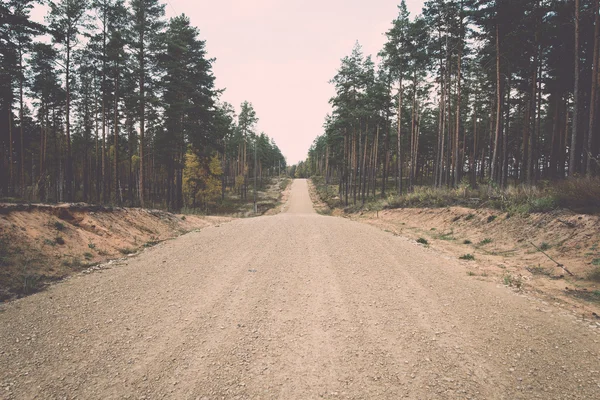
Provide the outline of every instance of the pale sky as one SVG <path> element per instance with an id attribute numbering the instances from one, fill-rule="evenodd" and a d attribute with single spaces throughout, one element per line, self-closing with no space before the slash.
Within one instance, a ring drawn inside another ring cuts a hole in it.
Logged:
<path id="1" fill-rule="evenodd" d="M 331 111 L 328 101 L 334 94 L 333 87 L 328 82 L 335 74 L 342 58 L 350 53 L 357 39 L 363 47 L 363 52 L 375 56 L 385 41 L 384 35 L 397 15 L 398 0 L 229 0 L 209 1 L 169 0 L 166 8 L 167 16 L 185 13 L 200 30 L 201 39 L 206 40 L 208 55 L 217 59 L 213 67 L 217 87 L 227 88 L 221 99 L 233 104 L 237 111 L 243 99 L 252 102 L 259 118 L 258 132 L 263 131 L 275 140 L 290 165 L 305 159 L 308 149 L 317 135 L 321 134 L 325 115 Z M 424 0 L 406 0 L 412 18 L 421 12 Z"/>

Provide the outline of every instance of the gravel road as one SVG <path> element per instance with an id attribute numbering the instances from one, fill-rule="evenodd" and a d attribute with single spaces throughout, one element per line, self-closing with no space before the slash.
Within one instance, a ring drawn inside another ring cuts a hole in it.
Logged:
<path id="1" fill-rule="evenodd" d="M 0 399 L 317 399 L 600 399 L 600 323 L 584 321 L 560 307 L 466 275 L 460 263 L 399 236 L 341 218 L 320 216 L 313 211 L 305 180 L 295 180 L 285 212 L 274 216 L 243 219 L 189 234 L 161 244 L 108 269 L 67 280 L 32 296 L 0 306 Z"/>

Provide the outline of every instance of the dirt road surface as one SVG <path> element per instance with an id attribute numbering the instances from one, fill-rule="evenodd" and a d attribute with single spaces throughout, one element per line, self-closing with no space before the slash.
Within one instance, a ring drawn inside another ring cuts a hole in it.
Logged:
<path id="1" fill-rule="evenodd" d="M 162 399 L 401 399 L 600 399 L 600 325 L 595 321 L 584 321 L 556 306 L 493 283 L 468 279 L 461 271 L 459 261 L 448 259 L 405 238 L 341 218 L 321 216 L 313 212 L 305 180 L 296 180 L 284 212 L 275 216 L 239 220 L 186 235 L 161 244 L 120 265 L 96 273 L 74 277 L 41 293 L 3 305 L 0 314 L 0 399 Z"/>

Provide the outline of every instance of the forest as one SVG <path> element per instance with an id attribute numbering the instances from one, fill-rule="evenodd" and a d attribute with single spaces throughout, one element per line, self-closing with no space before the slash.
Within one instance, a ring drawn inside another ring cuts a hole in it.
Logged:
<path id="1" fill-rule="evenodd" d="M 599 39 L 600 27 L 599 0 L 427 0 L 420 15 L 411 17 L 403 0 L 387 32 L 384 46 L 376 56 L 364 55 L 358 41 L 350 55 L 343 58 L 332 81 L 336 94 L 330 101 L 332 113 L 325 118 L 323 133 L 315 139 L 306 161 L 299 163 L 294 170 L 296 176 L 322 176 L 326 183 L 337 185 L 341 201 L 346 205 L 370 197 L 408 194 L 423 187 L 445 189 L 484 187 L 488 190 L 501 191 L 511 187 L 526 188 L 547 187 L 568 181 L 573 192 L 586 192 L 597 205 L 600 198 L 599 78 Z"/>
<path id="2" fill-rule="evenodd" d="M 166 20 L 165 4 L 154 0 L 1 0 L 0 5 L 0 201 L 81 202 L 127 206 L 155 207 L 177 210 L 187 207 L 202 207 L 230 195 L 244 201 L 253 176 L 267 177 L 276 175 L 286 168 L 285 159 L 276 144 L 265 134 L 256 132 L 257 115 L 250 102 L 243 102 L 237 116 L 234 106 L 220 100 L 223 89 L 216 88 L 212 67 L 215 60 L 208 57 L 198 28 L 192 26 L 188 17 L 182 15 Z M 43 24 L 34 20 L 32 11 L 46 11 Z"/>

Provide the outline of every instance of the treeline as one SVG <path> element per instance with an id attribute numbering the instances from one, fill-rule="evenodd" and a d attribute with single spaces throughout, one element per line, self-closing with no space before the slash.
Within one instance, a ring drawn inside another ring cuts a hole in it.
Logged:
<path id="1" fill-rule="evenodd" d="M 45 1 L 18 0 L 1 0 L 0 5 L 0 198 L 47 202 L 78 201 L 121 205 L 163 207 L 171 209 L 200 205 L 212 198 L 223 197 L 227 191 L 245 196 L 249 173 L 253 176 L 255 163 L 260 176 L 276 174 L 286 164 L 280 150 L 266 135 L 254 132 L 257 119 L 251 104 L 244 101 L 238 118 L 232 106 L 218 99 L 223 90 L 215 88 L 212 69 L 213 59 L 208 58 L 198 30 L 185 14 L 166 20 L 163 4 L 156 0 L 62 0 Z M 48 11 L 43 24 L 34 22 L 30 16 L 35 6 Z M 218 191 L 214 187 L 214 181 L 221 183 Z"/>
<path id="2" fill-rule="evenodd" d="M 600 78 L 598 44 L 600 29 L 600 0 L 427 0 L 421 14 L 411 19 L 404 0 L 399 5 L 399 13 L 386 33 L 387 39 L 375 62 L 371 56 L 364 56 L 358 43 L 350 55 L 342 59 L 340 68 L 331 82 L 337 93 L 330 101 L 334 112 L 326 118 L 323 134 L 316 139 L 309 152 L 308 159 L 295 170 L 300 176 L 321 175 L 330 183 L 335 182 L 345 203 L 379 193 L 384 196 L 392 190 L 400 194 L 410 191 L 417 185 L 430 185 L 434 187 L 458 187 L 461 183 L 473 187 L 483 183 L 500 189 L 511 184 L 532 186 L 544 181 L 580 176 L 598 176 L 600 169 L 600 152 L 598 84 Z"/>

